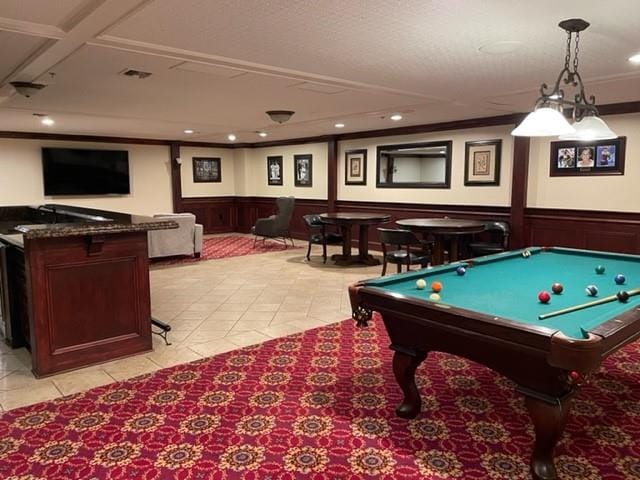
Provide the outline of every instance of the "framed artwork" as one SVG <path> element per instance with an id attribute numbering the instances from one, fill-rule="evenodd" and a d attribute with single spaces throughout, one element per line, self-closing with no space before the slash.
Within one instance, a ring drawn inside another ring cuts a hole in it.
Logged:
<path id="1" fill-rule="evenodd" d="M 345 151 L 345 185 L 366 185 L 367 157 L 367 149 L 360 149 L 358 150 Z"/>
<path id="2" fill-rule="evenodd" d="M 196 157 L 192 157 L 193 171 L 193 183 L 216 182 L 221 182 L 221 158 Z"/>
<path id="3" fill-rule="evenodd" d="M 465 171 L 464 186 L 497 186 L 500 182 L 500 167 L 502 139 L 495 139 L 493 140 L 471 141 L 465 143 Z"/>
<path id="4" fill-rule="evenodd" d="M 590 142 L 564 141 L 551 142 L 550 176 L 582 176 L 605 175 L 624 175 L 626 137 L 619 137 L 612 140 L 603 140 Z"/>
<path id="5" fill-rule="evenodd" d="M 312 154 L 304 154 L 302 155 L 294 155 L 294 182 L 295 186 L 300 187 L 312 187 Z"/>
<path id="6" fill-rule="evenodd" d="M 273 186 L 283 186 L 283 156 L 267 156 L 267 173 L 268 185 Z"/>

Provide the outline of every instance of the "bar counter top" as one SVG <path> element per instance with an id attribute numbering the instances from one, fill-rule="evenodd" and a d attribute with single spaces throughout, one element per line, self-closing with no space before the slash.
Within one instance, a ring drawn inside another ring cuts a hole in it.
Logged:
<path id="1" fill-rule="evenodd" d="M 174 221 L 161 220 L 151 217 L 56 204 L 47 204 L 38 206 L 20 206 L 0 207 L 0 234 L 8 236 L 22 234 L 24 239 L 48 238 L 134 232 L 179 228 Z"/>

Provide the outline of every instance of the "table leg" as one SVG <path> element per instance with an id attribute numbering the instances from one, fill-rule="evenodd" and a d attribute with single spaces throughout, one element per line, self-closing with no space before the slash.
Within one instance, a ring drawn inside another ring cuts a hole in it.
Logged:
<path id="1" fill-rule="evenodd" d="M 359 259 L 363 262 L 368 262 L 368 236 L 369 226 L 362 224 L 359 227 Z"/>
<path id="2" fill-rule="evenodd" d="M 442 237 L 438 235 L 434 235 L 434 243 L 432 253 L 432 265 L 442 265 L 444 262 L 444 241 Z"/>
<path id="3" fill-rule="evenodd" d="M 351 246 L 352 238 L 351 225 L 341 225 L 340 227 L 343 238 L 343 248 L 342 257 L 343 261 L 347 262 L 351 262 Z"/>
<path id="4" fill-rule="evenodd" d="M 450 263 L 458 260 L 459 244 L 459 240 L 460 236 L 458 235 L 451 235 L 449 243 L 450 243 L 449 260 Z"/>
<path id="5" fill-rule="evenodd" d="M 534 425 L 535 435 L 535 443 L 531 461 L 531 470 L 534 480 L 549 480 L 556 479 L 557 475 L 553 460 L 553 451 L 564 430 L 568 416 L 570 404 L 570 398 L 556 399 L 557 403 L 553 403 L 537 398 L 525 395 L 525 403 Z"/>
<path id="6" fill-rule="evenodd" d="M 394 375 L 404 395 L 403 401 L 396 409 L 396 414 L 400 417 L 409 419 L 414 418 L 420 413 L 421 407 L 421 398 L 415 380 L 415 373 L 417 368 L 428 355 L 423 352 L 416 352 L 411 354 L 399 351 L 395 351 L 393 358 L 393 369 Z"/>

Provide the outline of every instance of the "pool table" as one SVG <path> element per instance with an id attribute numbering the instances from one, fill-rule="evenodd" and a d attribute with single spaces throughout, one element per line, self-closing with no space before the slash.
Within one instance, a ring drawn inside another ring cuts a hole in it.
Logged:
<path id="1" fill-rule="evenodd" d="M 531 460 L 532 475 L 536 479 L 557 479 L 553 459 L 553 451 L 566 423 L 572 396 L 588 374 L 597 370 L 604 358 L 640 336 L 640 295 L 631 296 L 625 303 L 618 300 L 541 320 L 539 315 L 592 301 L 585 291 L 587 285 L 594 284 L 600 289 L 596 299 L 640 287 L 640 256 L 551 247 L 545 248 L 532 247 L 525 250 L 518 250 L 360 282 L 349 287 L 353 316 L 360 326 L 365 326 L 374 311 L 379 312 L 389 335 L 393 352 L 393 372 L 405 398 L 395 411 L 399 417 L 413 418 L 420 413 L 421 401 L 415 381 L 415 371 L 431 350 L 462 356 L 485 365 L 515 382 L 533 422 L 536 437 Z M 440 300 L 430 300 L 431 282 L 438 280 L 443 286 Z M 552 300 L 545 305 L 537 300 L 540 290 L 550 291 Z M 565 290 L 560 294 L 552 294 L 551 284 L 560 282 Z M 626 282 L 620 286 L 614 282 L 614 275 L 625 274 Z M 426 280 L 427 288 L 420 291 L 415 285 L 418 279 Z M 461 265 L 467 266 L 465 275 L 459 275 L 456 270 Z M 606 271 L 599 275 L 594 268 L 600 264 Z"/>

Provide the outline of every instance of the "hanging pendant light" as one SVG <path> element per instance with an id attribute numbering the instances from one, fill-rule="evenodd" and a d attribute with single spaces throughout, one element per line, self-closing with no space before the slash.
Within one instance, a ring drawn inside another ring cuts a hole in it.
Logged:
<path id="1" fill-rule="evenodd" d="M 520 125 L 510 133 L 515 136 L 541 137 L 546 136 L 558 136 L 562 139 L 587 141 L 616 138 L 617 136 L 598 115 L 594 96 L 586 97 L 581 77 L 578 71 L 578 60 L 580 32 L 588 27 L 589 23 L 581 19 L 569 19 L 559 23 L 560 27 L 567 32 L 567 46 L 564 66 L 557 78 L 553 90 L 549 91 L 546 83 L 540 86 L 540 96 L 537 100 L 534 111 L 528 114 Z M 561 82 L 577 89 L 573 102 L 565 99 L 565 91 L 560 87 Z M 570 110 L 574 122 L 572 126 L 566 119 L 563 114 L 565 108 Z M 575 46 L 573 54 L 573 63 L 571 66 L 571 46 L 575 33 Z"/>

